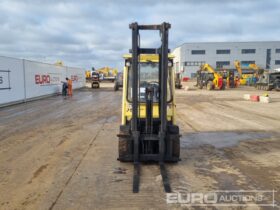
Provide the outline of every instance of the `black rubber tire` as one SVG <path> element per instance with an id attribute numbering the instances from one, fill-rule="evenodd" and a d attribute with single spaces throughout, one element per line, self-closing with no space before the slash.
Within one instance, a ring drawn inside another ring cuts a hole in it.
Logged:
<path id="1" fill-rule="evenodd" d="M 180 156 L 180 139 L 179 137 L 174 139 L 173 140 L 172 151 L 173 149 L 172 153 L 172 156 L 175 157 L 179 158 Z"/>
<path id="2" fill-rule="evenodd" d="M 118 82 L 115 82 L 114 87 L 114 91 L 118 91 L 119 87 Z"/>
<path id="3" fill-rule="evenodd" d="M 179 127 L 176 125 L 169 125 L 167 128 L 168 133 L 171 134 L 179 134 Z"/>
<path id="4" fill-rule="evenodd" d="M 100 86 L 100 84 L 98 83 L 92 82 L 92 85 L 91 86 L 93 89 L 101 87 Z"/>
<path id="5" fill-rule="evenodd" d="M 213 82 L 211 81 L 209 81 L 206 86 L 207 91 L 208 90 L 212 90 L 213 88 Z"/>
<path id="6" fill-rule="evenodd" d="M 127 155 L 128 157 L 129 151 L 129 142 L 126 138 L 120 137 L 119 140 L 118 149 L 119 153 L 119 157 L 120 161 L 121 159 L 126 157 Z"/>

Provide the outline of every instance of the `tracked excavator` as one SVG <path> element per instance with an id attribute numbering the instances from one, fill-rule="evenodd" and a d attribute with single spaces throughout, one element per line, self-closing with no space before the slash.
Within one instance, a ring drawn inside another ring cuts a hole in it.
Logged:
<path id="1" fill-rule="evenodd" d="M 141 171 L 141 162 L 153 162 L 158 163 L 165 192 L 171 192 L 167 170 L 165 166 L 165 162 L 170 162 L 177 163 L 180 159 L 180 139 L 179 128 L 176 123 L 175 110 L 175 81 L 173 67 L 173 56 L 169 54 L 168 43 L 168 33 L 171 25 L 165 22 L 159 25 L 139 25 L 136 22 L 128 25 L 132 32 L 132 48 L 129 54 L 124 55 L 125 63 L 123 74 L 123 86 L 122 111 L 122 122 L 118 136 L 118 141 L 119 145 L 118 150 L 118 160 L 125 162 L 134 162 L 133 186 L 132 189 L 134 193 L 139 192 L 139 186 Z M 140 30 L 151 30 L 160 32 L 161 44 L 158 48 L 141 48 L 140 43 Z"/>
<path id="2" fill-rule="evenodd" d="M 226 86 L 226 80 L 224 80 L 222 76 L 217 73 L 212 66 L 206 63 L 206 64 L 201 65 L 199 70 L 197 72 L 197 86 L 201 89 L 205 86 L 207 90 L 211 90 L 215 89 L 224 90 Z"/>

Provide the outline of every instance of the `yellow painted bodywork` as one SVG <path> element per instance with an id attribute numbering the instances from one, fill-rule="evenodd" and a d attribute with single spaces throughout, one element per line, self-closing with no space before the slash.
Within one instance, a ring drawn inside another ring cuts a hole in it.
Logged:
<path id="1" fill-rule="evenodd" d="M 252 74 L 243 74 L 242 71 L 241 65 L 239 60 L 235 60 L 234 63 L 235 67 L 239 74 L 240 79 L 239 80 L 239 84 L 242 85 L 246 85 L 246 82 L 247 78 L 252 77 Z"/>
<path id="2" fill-rule="evenodd" d="M 85 70 L 85 77 L 87 78 L 91 78 L 91 70 L 87 70 L 86 72 Z"/>
<path id="3" fill-rule="evenodd" d="M 247 79 L 250 78 L 251 78 L 255 75 L 253 74 L 242 74 L 242 78 L 240 80 L 240 84 L 242 85 L 246 85 L 247 83 Z"/>
<path id="4" fill-rule="evenodd" d="M 122 125 L 125 125 L 127 121 L 131 119 L 132 117 L 132 103 L 127 100 L 127 89 L 128 71 L 128 67 L 125 66 L 123 72 L 123 87 L 122 108 Z M 167 108 L 167 121 L 172 121 L 174 125 L 175 123 L 175 106 L 176 108 L 175 101 L 175 97 L 174 93 L 175 93 L 174 71 L 172 67 L 171 80 L 171 91 L 172 99 L 170 103 L 168 103 Z M 158 55 L 154 54 L 141 54 L 140 57 L 139 62 L 154 62 L 158 63 L 159 59 Z M 146 107 L 145 103 L 141 103 L 139 107 L 138 114 L 138 118 L 146 118 Z M 153 118 L 160 118 L 159 113 L 159 107 L 158 103 L 154 103 L 153 106 Z M 126 59 L 131 59 L 131 54 L 127 54 L 123 56 Z M 174 57 L 173 55 L 169 54 L 169 58 L 171 61 Z"/>

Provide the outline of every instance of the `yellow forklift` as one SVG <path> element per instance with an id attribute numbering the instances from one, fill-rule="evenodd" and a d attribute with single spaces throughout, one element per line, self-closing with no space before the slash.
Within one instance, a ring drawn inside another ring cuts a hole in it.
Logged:
<path id="1" fill-rule="evenodd" d="M 119 146 L 118 150 L 119 154 L 118 159 L 120 161 L 134 163 L 133 187 L 133 193 L 139 192 L 140 172 L 140 162 L 155 162 L 159 164 L 164 188 L 166 192 L 171 192 L 167 171 L 164 164 L 166 162 L 178 162 L 180 159 L 180 139 L 179 128 L 176 124 L 175 111 L 175 81 L 173 67 L 173 56 L 169 54 L 168 43 L 168 31 L 171 25 L 165 22 L 159 25 L 139 25 L 135 23 L 128 25 L 132 31 L 132 47 L 130 54 L 124 55 L 125 65 L 123 73 L 123 78 L 122 122 L 118 136 Z M 141 48 L 139 30 L 155 30 L 160 32 L 161 40 L 161 46 L 158 48 Z"/>

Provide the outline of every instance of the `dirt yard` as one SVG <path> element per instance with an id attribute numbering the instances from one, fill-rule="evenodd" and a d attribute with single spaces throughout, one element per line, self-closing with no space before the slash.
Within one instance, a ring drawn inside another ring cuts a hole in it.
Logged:
<path id="1" fill-rule="evenodd" d="M 117 159 L 117 136 L 121 115 L 121 91 L 114 93 L 112 84 L 102 84 L 100 90 L 93 90 L 88 88 L 74 92 L 74 97 L 65 99 L 60 96 L 53 97 L 0 109 L 0 209 L 48 209 L 74 209 L 181 209 L 179 204 L 167 204 L 161 180 L 159 168 L 156 164 L 142 164 L 141 170 L 140 191 L 137 195 L 132 193 L 132 185 L 133 165 L 129 163 L 120 163 Z M 268 92 L 274 101 L 269 104 L 257 103 L 243 100 L 243 94 L 248 93 L 264 94 L 251 87 L 240 87 L 223 91 L 191 90 L 177 90 L 176 95 L 178 122 L 182 136 L 181 147 L 181 161 L 177 164 L 167 164 L 167 168 L 173 192 L 204 192 L 222 190 L 274 190 L 279 191 L 275 194 L 276 206 L 280 201 L 280 92 Z M 255 206 L 245 209 L 267 209 L 267 207 Z M 184 86 L 192 86 L 192 83 L 185 83 Z"/>

